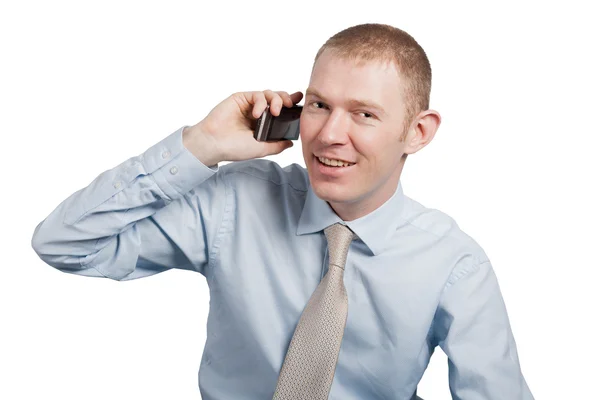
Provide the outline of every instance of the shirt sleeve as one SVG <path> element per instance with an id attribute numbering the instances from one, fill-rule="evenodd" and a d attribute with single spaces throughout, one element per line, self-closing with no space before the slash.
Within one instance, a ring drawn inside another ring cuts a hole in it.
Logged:
<path id="1" fill-rule="evenodd" d="M 482 262 L 458 267 L 451 276 L 442 295 L 435 320 L 437 337 L 439 345 L 448 357 L 449 377 L 450 390 L 453 400 L 531 400 L 533 397 L 521 372 L 516 345 L 511 329 L 506 309 L 495 274 L 489 260 Z"/>
<path id="2" fill-rule="evenodd" d="M 64 272 L 87 276 L 104 277 L 116 280 L 128 280 L 148 276 L 174 268 L 193 270 L 204 274 L 210 259 L 210 249 L 223 216 L 226 200 L 226 192 L 219 166 L 205 166 L 182 145 L 182 127 L 142 153 L 99 175 L 86 187 L 72 194 L 36 226 L 31 243 L 34 250 L 44 262 Z"/>

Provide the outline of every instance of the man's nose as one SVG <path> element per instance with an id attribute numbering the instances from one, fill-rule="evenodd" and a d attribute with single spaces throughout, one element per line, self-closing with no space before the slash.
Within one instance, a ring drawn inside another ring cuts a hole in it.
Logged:
<path id="1" fill-rule="evenodd" d="M 321 129 L 318 135 L 318 140 L 324 145 L 330 145 L 340 143 L 344 143 L 347 138 L 347 131 L 348 127 L 343 112 L 339 112 L 333 111 L 329 116 L 325 124 Z"/>

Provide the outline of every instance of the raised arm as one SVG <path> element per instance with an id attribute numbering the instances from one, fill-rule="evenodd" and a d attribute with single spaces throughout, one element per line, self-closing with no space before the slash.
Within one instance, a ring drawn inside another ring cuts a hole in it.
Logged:
<path id="1" fill-rule="evenodd" d="M 86 187 L 72 194 L 35 228 L 32 240 L 32 247 L 44 262 L 62 271 L 85 276 L 105 277 L 116 280 L 130 280 L 155 274 L 173 268 L 187 269 L 203 273 L 210 260 L 210 250 L 224 214 L 227 188 L 223 181 L 224 173 L 218 167 L 218 162 L 244 160 L 278 153 L 291 146 L 289 141 L 269 143 L 256 141 L 251 130 L 252 123 L 270 103 L 272 113 L 277 115 L 283 105 L 291 106 L 301 100 L 302 94 L 298 92 L 291 96 L 284 92 L 266 92 L 237 93 L 227 98 L 213 109 L 205 119 L 193 126 L 179 129 L 144 152 L 101 174 Z"/>
<path id="2" fill-rule="evenodd" d="M 99 175 L 86 187 L 72 194 L 35 228 L 31 245 L 44 262 L 64 272 L 88 276 L 105 277 L 117 280 L 135 279 L 174 268 L 192 269 L 202 273 L 208 260 L 208 251 L 223 212 L 222 205 L 226 195 L 215 164 L 208 168 L 182 145 L 182 132 L 184 128 L 180 128 L 146 151 Z M 195 187 L 194 194 L 189 193 Z"/>

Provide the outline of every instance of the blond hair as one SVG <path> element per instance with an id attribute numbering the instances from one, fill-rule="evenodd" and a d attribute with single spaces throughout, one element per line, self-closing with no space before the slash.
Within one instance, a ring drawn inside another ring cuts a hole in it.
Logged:
<path id="1" fill-rule="evenodd" d="M 327 40 L 319 50 L 315 58 L 315 63 L 325 50 L 331 51 L 333 55 L 341 58 L 360 62 L 365 61 L 394 62 L 401 76 L 405 81 L 404 94 L 406 117 L 404 131 L 409 127 L 414 117 L 421 111 L 429 109 L 429 101 L 432 75 L 429 61 L 425 52 L 412 36 L 404 31 L 392 26 L 383 24 L 368 23 L 350 27 L 339 32 Z"/>

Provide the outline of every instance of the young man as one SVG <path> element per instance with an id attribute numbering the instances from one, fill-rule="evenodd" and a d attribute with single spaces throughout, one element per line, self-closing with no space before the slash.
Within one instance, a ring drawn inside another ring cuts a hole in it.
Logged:
<path id="1" fill-rule="evenodd" d="M 258 158 L 284 151 L 292 142 L 265 143 L 254 140 L 251 126 L 268 104 L 273 115 L 301 101 L 303 94 L 270 91 L 237 93 L 222 101 L 199 124 L 179 129 L 143 153 L 98 176 L 94 182 L 67 198 L 36 229 L 31 244 L 44 261 L 64 272 L 128 281 L 175 268 L 197 271 L 206 277 L 211 296 L 207 339 L 198 377 L 202 399 L 417 399 L 416 388 L 437 345 L 448 355 L 450 389 L 454 399 L 523 400 L 533 398 L 521 373 L 517 352 L 501 293 L 489 259 L 481 247 L 448 216 L 404 196 L 399 180 L 406 158 L 431 142 L 441 121 L 440 115 L 428 107 L 432 73 L 424 50 L 407 33 L 387 25 L 367 24 L 348 28 L 329 39 L 316 56 L 300 122 L 305 169 L 295 163 L 282 169 L 279 164 Z M 219 168 L 220 161 L 236 161 Z"/>

